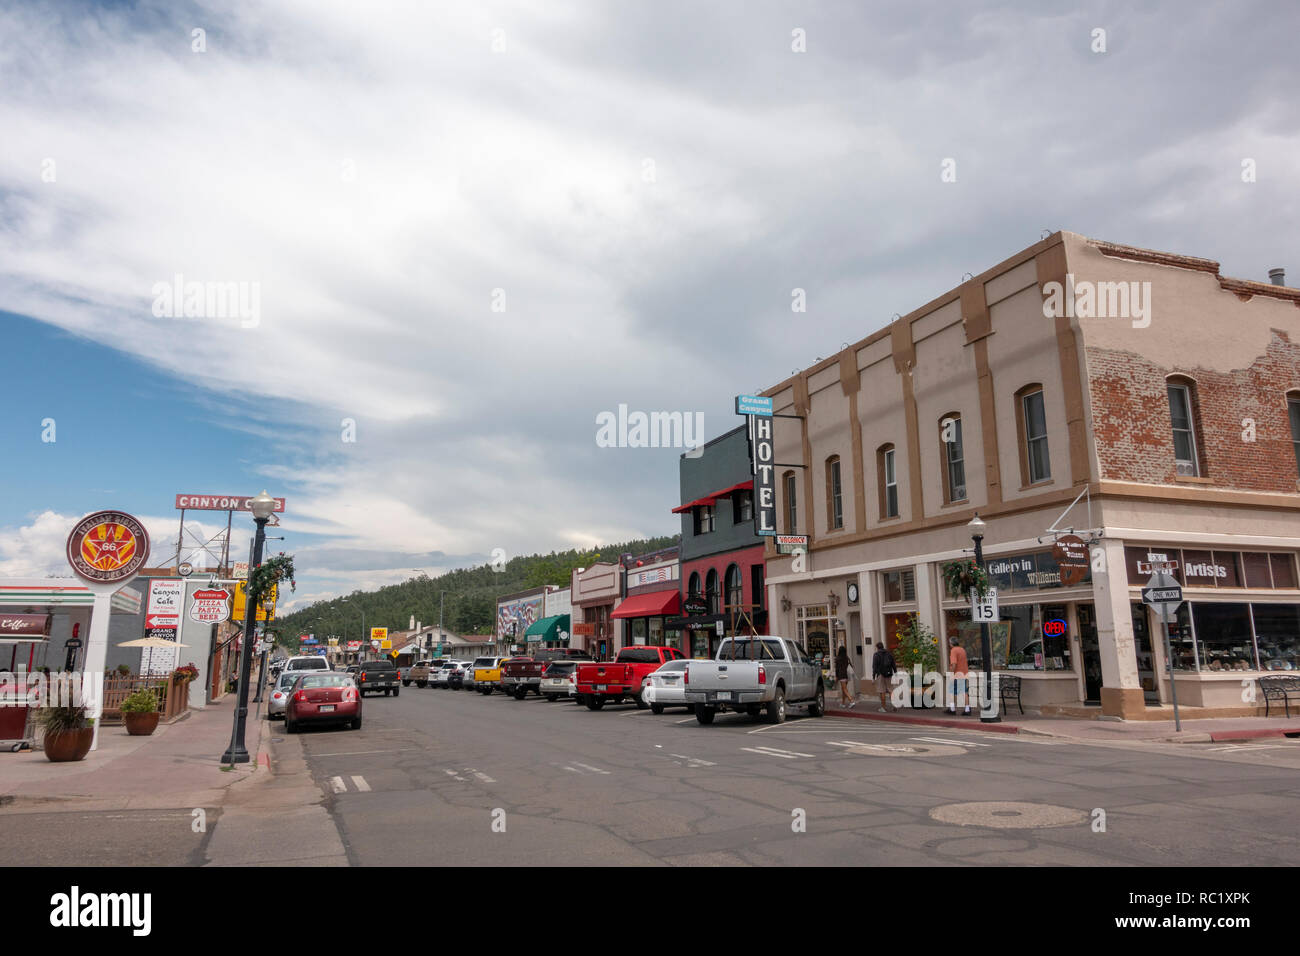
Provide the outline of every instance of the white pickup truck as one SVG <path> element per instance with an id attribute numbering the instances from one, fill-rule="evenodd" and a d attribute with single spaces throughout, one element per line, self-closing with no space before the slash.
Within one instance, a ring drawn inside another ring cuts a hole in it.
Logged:
<path id="1" fill-rule="evenodd" d="M 785 721 L 788 704 L 806 704 L 809 716 L 820 717 L 825 713 L 825 688 L 823 674 L 817 662 L 793 640 L 776 636 L 733 637 L 722 642 L 714 661 L 691 660 L 687 665 L 684 686 L 686 701 L 694 705 L 696 720 L 703 725 L 711 724 L 718 710 L 742 712 L 755 716 L 765 713 L 771 723 Z"/>

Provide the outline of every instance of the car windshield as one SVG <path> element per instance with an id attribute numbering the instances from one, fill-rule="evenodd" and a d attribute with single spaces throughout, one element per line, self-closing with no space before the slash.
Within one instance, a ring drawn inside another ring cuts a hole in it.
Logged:
<path id="1" fill-rule="evenodd" d="M 779 641 L 766 639 L 762 640 L 737 639 L 725 642 L 718 655 L 719 659 L 747 659 L 780 660 L 784 658 Z"/>
<path id="2" fill-rule="evenodd" d="M 678 672 L 686 670 L 688 662 L 684 660 L 676 660 L 665 663 L 654 673 Z"/>
<path id="3" fill-rule="evenodd" d="M 343 675 L 331 674 L 305 676 L 302 681 L 301 689 L 336 687 L 347 686 L 351 684 L 351 679 Z"/>

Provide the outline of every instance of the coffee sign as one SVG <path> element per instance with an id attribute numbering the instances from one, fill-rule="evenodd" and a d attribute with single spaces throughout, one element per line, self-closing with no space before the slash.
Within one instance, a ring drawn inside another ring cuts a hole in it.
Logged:
<path id="1" fill-rule="evenodd" d="M 52 615 L 46 614 L 0 614 L 0 635 L 13 637 L 22 636 L 45 637 L 49 635 Z"/>

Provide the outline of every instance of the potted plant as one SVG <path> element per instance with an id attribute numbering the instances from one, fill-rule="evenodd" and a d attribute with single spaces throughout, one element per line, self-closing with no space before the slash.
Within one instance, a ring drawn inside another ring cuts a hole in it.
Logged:
<path id="1" fill-rule="evenodd" d="M 938 639 L 914 612 L 909 617 L 906 625 L 896 632 L 898 643 L 893 652 L 898 669 L 908 674 L 912 673 L 914 666 L 919 664 L 922 675 L 930 674 L 938 671 L 939 663 Z M 924 707 L 923 687 L 912 687 L 913 706 Z"/>
<path id="2" fill-rule="evenodd" d="M 988 592 L 990 585 L 988 574 L 985 569 L 973 560 L 951 562 L 943 566 L 943 578 L 946 592 L 954 600 L 967 599 L 972 588 L 976 590 L 978 597 L 982 599 Z"/>
<path id="3" fill-rule="evenodd" d="M 117 668 L 118 674 L 122 677 L 126 677 L 130 675 L 131 671 L 130 666 L 126 664 L 120 664 Z"/>
<path id="4" fill-rule="evenodd" d="M 172 680 L 179 684 L 187 685 L 198 677 L 199 673 L 197 667 L 193 664 L 187 663 L 179 667 L 172 673 Z"/>
<path id="5" fill-rule="evenodd" d="M 149 736 L 155 731 L 160 718 L 158 697 L 152 689 L 142 688 L 124 698 L 120 706 L 124 724 L 129 735 L 138 736 Z"/>
<path id="6" fill-rule="evenodd" d="M 43 747 L 47 759 L 53 762 L 81 761 L 88 754 L 93 742 L 93 718 L 87 718 L 84 706 L 61 706 L 57 707 L 44 707 L 37 711 L 37 718 L 45 729 Z"/>

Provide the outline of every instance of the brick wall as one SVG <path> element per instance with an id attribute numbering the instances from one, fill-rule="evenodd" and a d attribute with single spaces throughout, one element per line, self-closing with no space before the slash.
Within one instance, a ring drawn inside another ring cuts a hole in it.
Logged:
<path id="1" fill-rule="evenodd" d="M 1196 436 L 1201 473 L 1213 486 L 1243 490 L 1296 493 L 1297 464 L 1292 445 L 1285 394 L 1288 390 L 1300 387 L 1300 345 L 1291 342 L 1287 333 L 1275 329 L 1267 351 L 1248 367 L 1225 373 L 1198 368 L 1165 369 L 1134 353 L 1093 347 L 1086 348 L 1094 434 L 1102 479 L 1167 484 L 1175 484 L 1174 449 L 1165 377 L 1178 374 L 1194 381 L 1197 413 Z M 1243 419 L 1254 418 L 1256 435 L 1254 443 L 1243 440 Z"/>

